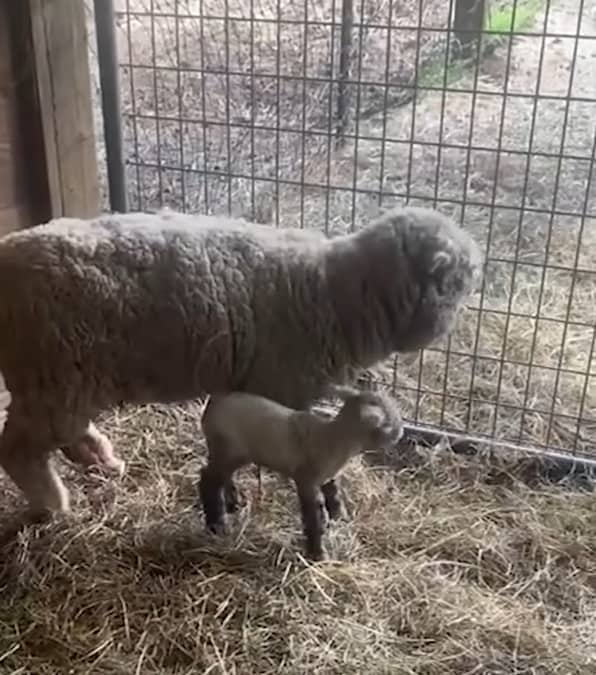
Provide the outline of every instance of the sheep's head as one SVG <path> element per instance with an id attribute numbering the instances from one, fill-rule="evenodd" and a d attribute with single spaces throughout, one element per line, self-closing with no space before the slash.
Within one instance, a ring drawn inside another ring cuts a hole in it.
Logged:
<path id="1" fill-rule="evenodd" d="M 366 391 L 362 392 L 356 392 L 347 396 L 339 416 L 356 431 L 367 449 L 392 446 L 399 442 L 404 432 L 402 418 L 396 401 L 390 396 L 379 391 Z"/>
<path id="2" fill-rule="evenodd" d="M 411 207 L 388 212 L 375 226 L 379 235 L 385 231 L 394 236 L 392 265 L 397 282 L 401 287 L 395 289 L 399 301 L 393 309 L 408 315 L 409 320 L 397 331 L 395 348 L 399 351 L 419 350 L 452 330 L 460 310 L 465 302 L 478 286 L 481 279 L 483 266 L 480 250 L 473 238 L 454 222 L 435 210 Z"/>
<path id="3" fill-rule="evenodd" d="M 432 209 L 408 207 L 390 210 L 369 226 L 345 239 L 331 257 L 328 276 L 335 289 L 335 300 L 344 332 L 352 343 L 356 356 L 365 360 L 369 357 L 382 358 L 395 351 L 417 351 L 453 329 L 459 310 L 481 281 L 483 264 L 480 249 L 472 237 L 444 215 Z"/>

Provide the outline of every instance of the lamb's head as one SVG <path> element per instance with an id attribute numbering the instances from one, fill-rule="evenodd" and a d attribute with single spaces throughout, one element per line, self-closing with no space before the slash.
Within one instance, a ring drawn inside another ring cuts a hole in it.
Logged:
<path id="1" fill-rule="evenodd" d="M 351 394 L 346 397 L 338 418 L 339 424 L 344 424 L 359 438 L 366 451 L 395 445 L 402 438 L 404 431 L 402 418 L 396 400 L 383 392 L 377 391 L 364 391 Z"/>
<path id="2" fill-rule="evenodd" d="M 470 235 L 443 214 L 431 209 L 408 207 L 391 210 L 367 227 L 344 239 L 342 255 L 351 262 L 341 265 L 340 248 L 329 266 L 328 276 L 336 288 L 336 304 L 344 332 L 351 341 L 357 356 L 382 358 L 395 351 L 417 351 L 453 329 L 459 311 L 481 280 L 483 264 L 479 247 Z M 342 269 L 342 285 L 335 268 Z"/>

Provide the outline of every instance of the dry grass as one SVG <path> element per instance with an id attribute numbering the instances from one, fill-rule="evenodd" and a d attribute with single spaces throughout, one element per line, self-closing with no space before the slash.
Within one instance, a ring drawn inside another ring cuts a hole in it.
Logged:
<path id="1" fill-rule="evenodd" d="M 64 471 L 75 494 L 76 515 L 63 522 L 27 530 L 0 549 L 0 673 L 53 674 L 285 673 L 500 674 L 596 674 L 596 557 L 592 494 L 521 483 L 513 464 L 491 465 L 431 453 L 400 473 L 355 460 L 345 475 L 352 519 L 333 528 L 328 539 L 332 560 L 310 567 L 303 559 L 294 493 L 274 476 L 265 475 L 263 503 L 256 505 L 254 478 L 246 472 L 240 481 L 248 504 L 232 523 L 227 539 L 209 538 L 193 506 L 202 448 L 198 427 L 199 405 L 176 408 L 151 408 L 122 412 L 102 424 L 128 460 L 128 471 L 119 485 L 72 468 Z"/>

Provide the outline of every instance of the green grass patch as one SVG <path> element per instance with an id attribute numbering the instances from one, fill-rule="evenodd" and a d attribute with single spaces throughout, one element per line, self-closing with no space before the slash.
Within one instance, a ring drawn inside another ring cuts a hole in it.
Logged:
<path id="1" fill-rule="evenodd" d="M 505 36 L 529 30 L 534 24 L 537 14 L 544 5 L 545 0 L 519 0 L 515 8 L 515 17 L 513 11 L 513 0 L 511 0 L 511 4 L 490 10 L 487 20 L 486 31 L 495 35 L 485 35 L 483 39 L 484 47 L 480 52 L 484 54 L 486 49 L 497 47 Z M 469 69 L 471 60 L 452 60 L 446 65 L 444 55 L 430 60 L 420 68 L 417 81 L 418 87 L 438 87 L 449 86 L 460 79 Z"/>
<path id="2" fill-rule="evenodd" d="M 515 9 L 515 16 L 513 16 L 513 2 L 511 7 L 502 7 L 488 13 L 486 31 L 501 34 L 517 33 L 527 30 L 532 27 L 537 13 L 544 5 L 544 0 L 526 0 L 518 3 Z"/>
<path id="3" fill-rule="evenodd" d="M 437 87 L 448 86 L 461 78 L 467 68 L 463 62 L 454 62 L 446 65 L 444 57 L 435 60 L 431 60 L 420 68 L 417 83 L 418 87 Z"/>

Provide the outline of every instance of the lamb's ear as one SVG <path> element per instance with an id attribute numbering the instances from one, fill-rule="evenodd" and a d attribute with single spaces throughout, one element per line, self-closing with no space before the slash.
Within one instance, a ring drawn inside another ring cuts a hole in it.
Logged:
<path id="1" fill-rule="evenodd" d="M 359 395 L 357 394 L 362 393 L 357 389 L 349 385 L 340 385 L 332 384 L 327 387 L 326 391 L 327 395 L 331 397 L 335 397 L 341 400 L 344 400 L 352 396 Z"/>
<path id="2" fill-rule="evenodd" d="M 381 428 L 385 421 L 385 414 L 377 405 L 366 405 L 361 408 L 360 415 L 361 420 L 374 428 Z"/>
<path id="3" fill-rule="evenodd" d="M 403 439 L 405 432 L 403 425 L 399 425 L 397 428 L 393 427 L 393 428 L 389 430 L 389 433 L 393 432 L 392 434 L 392 438 L 393 442 L 397 444 L 398 443 Z"/>

